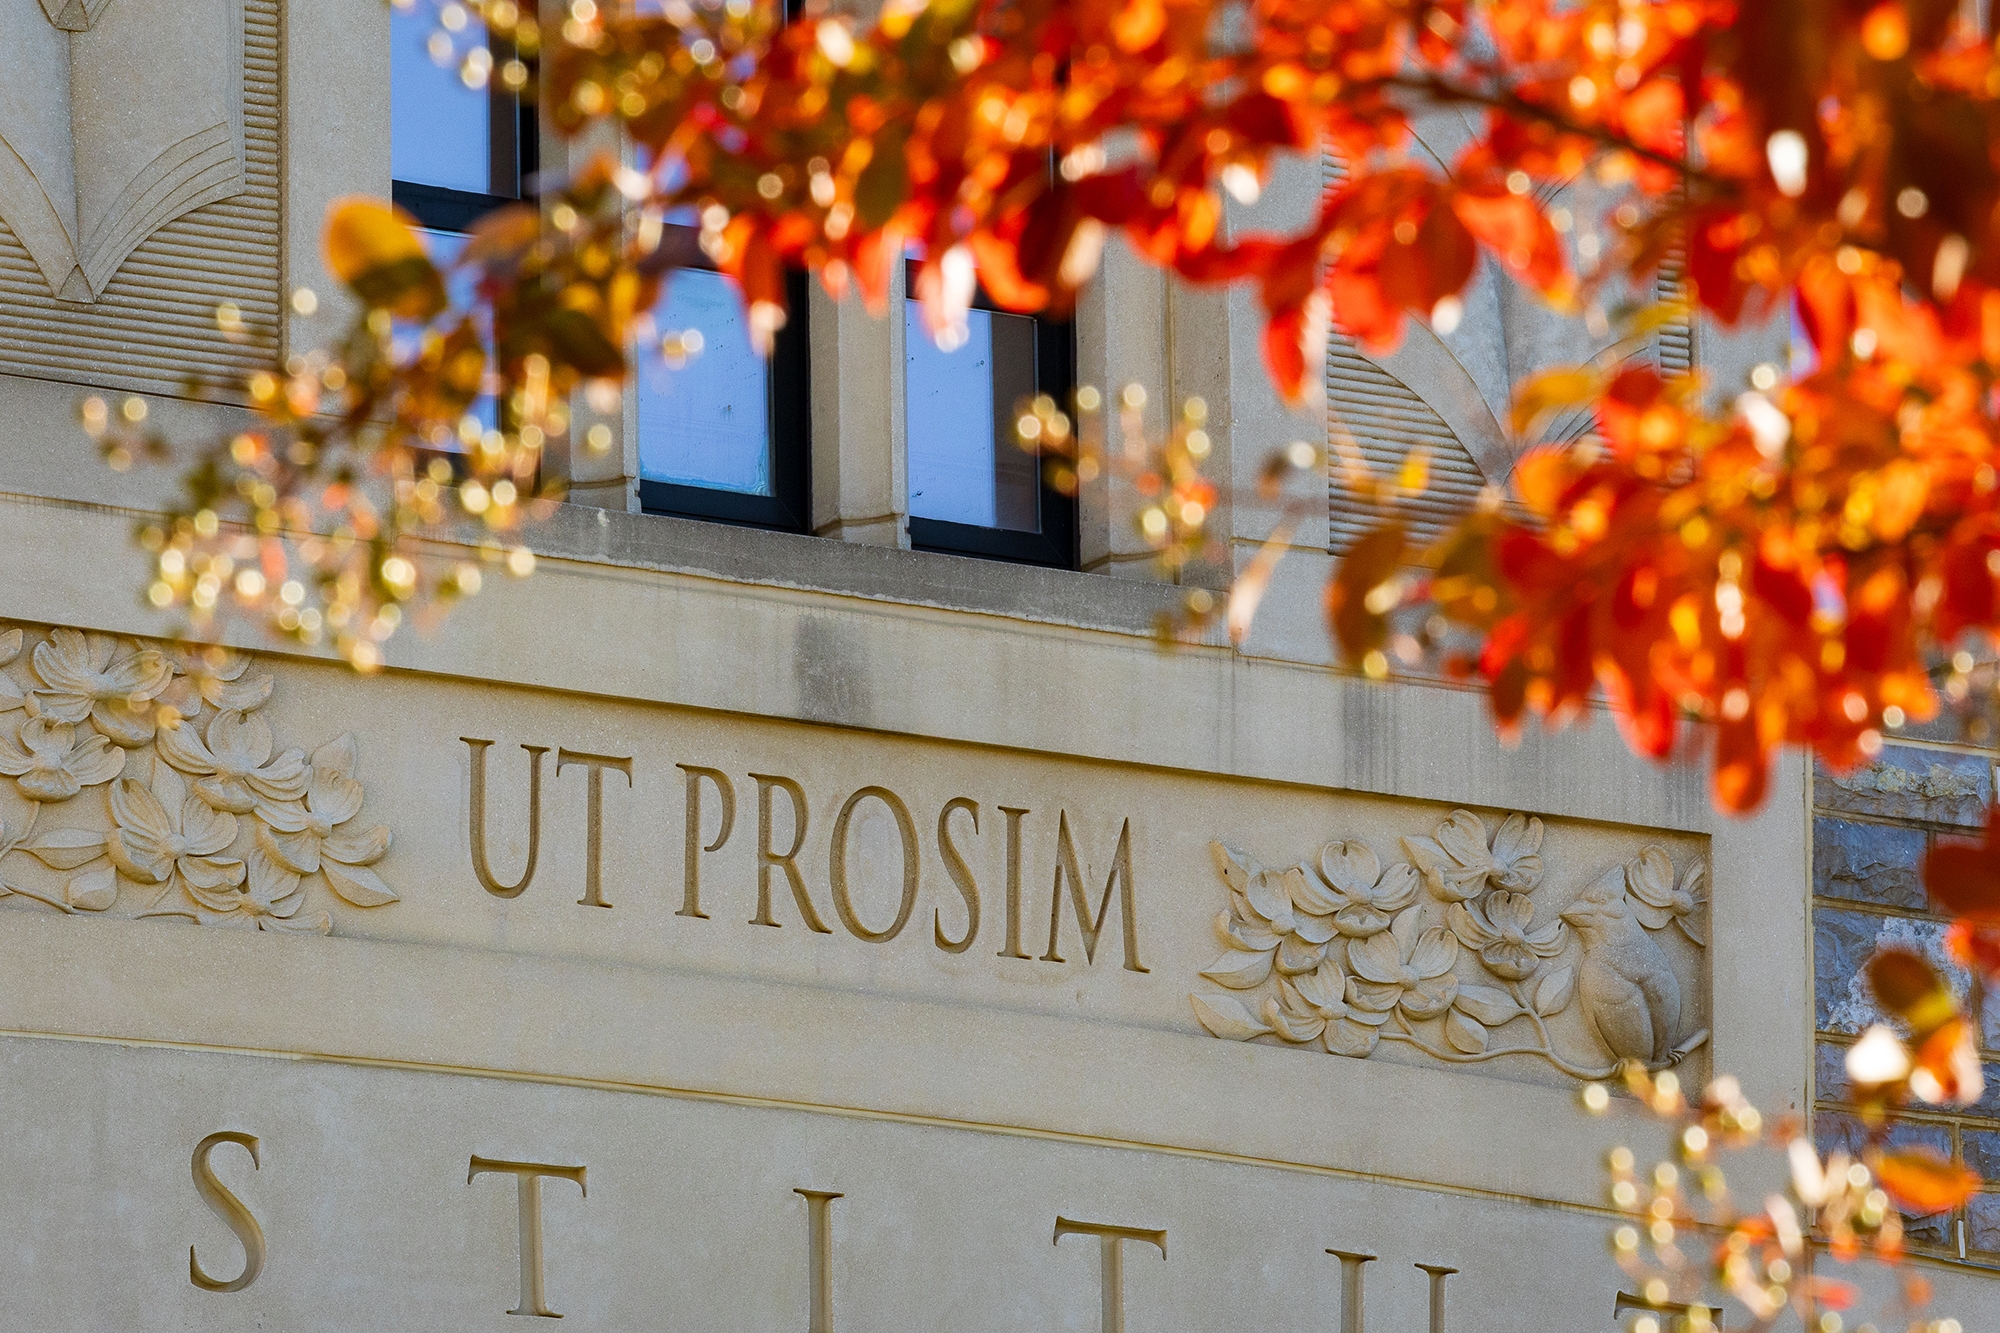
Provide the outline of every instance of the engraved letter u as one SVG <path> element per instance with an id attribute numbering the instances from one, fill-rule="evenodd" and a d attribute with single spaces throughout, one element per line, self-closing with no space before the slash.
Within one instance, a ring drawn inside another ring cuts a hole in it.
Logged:
<path id="1" fill-rule="evenodd" d="M 512 885 L 499 884 L 489 865 L 486 843 L 486 751 L 494 742 L 470 737 L 460 737 L 470 748 L 469 840 L 473 868 L 482 887 L 497 898 L 510 899 L 522 894 L 532 880 L 538 860 L 541 799 L 541 762 L 549 747 L 522 745 L 529 755 L 528 836 L 526 858 L 520 879 Z"/>

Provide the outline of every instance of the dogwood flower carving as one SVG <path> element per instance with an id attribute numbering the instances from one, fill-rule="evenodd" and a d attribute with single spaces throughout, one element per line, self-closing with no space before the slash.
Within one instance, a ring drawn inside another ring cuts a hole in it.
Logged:
<path id="1" fill-rule="evenodd" d="M 1273 1032 L 1285 1041 L 1301 1044 L 1319 1040 L 1330 1053 L 1360 1057 L 1373 1052 L 1379 1039 L 1378 1029 L 1389 1018 L 1386 1012 L 1371 1012 L 1348 1002 L 1352 984 L 1334 961 L 1324 960 L 1311 972 L 1279 979 L 1279 996 L 1265 998 L 1261 1013 Z"/>
<path id="2" fill-rule="evenodd" d="M 269 699 L 274 689 L 274 680 L 268 673 L 250 671 L 251 661 L 248 657 L 211 646 L 204 649 L 177 651 L 170 654 L 177 676 L 166 698 L 180 706 L 179 711 L 191 716 L 204 702 L 218 710 L 231 710 L 243 713 L 254 711 Z"/>
<path id="3" fill-rule="evenodd" d="M 1308 893 L 1327 902 L 1326 910 L 1333 913 L 1335 928 L 1341 935 L 1365 939 L 1388 929 L 1394 916 L 1415 901 L 1420 885 L 1419 873 L 1408 863 L 1398 863 L 1383 874 L 1378 858 L 1365 844 L 1355 841 L 1334 841 L 1322 848 L 1317 865 L 1318 879 L 1325 891 L 1322 895 L 1317 886 L 1308 884 Z"/>
<path id="4" fill-rule="evenodd" d="M 1349 945 L 1349 960 L 1355 976 L 1353 991 L 1356 1005 L 1365 1011 L 1386 1016 L 1397 1008 L 1412 1019 L 1428 1019 L 1445 1013 L 1457 993 L 1458 983 L 1451 970 L 1458 953 L 1457 939 L 1440 927 L 1423 928 L 1421 910 L 1413 907 L 1398 914 L 1388 930 Z"/>
<path id="5" fill-rule="evenodd" d="M 1470 811 L 1458 810 L 1441 822 L 1431 837 L 1404 837 L 1401 844 L 1435 897 L 1449 902 L 1466 901 L 1478 895 L 1489 883 L 1506 891 L 1529 892 L 1540 882 L 1543 871 L 1540 849 L 1544 831 L 1540 820 L 1513 813 L 1506 818 L 1489 847 L 1483 821 Z"/>
<path id="6" fill-rule="evenodd" d="M 112 743 L 129 748 L 146 745 L 155 735 L 157 713 L 152 703 L 173 683 L 173 668 L 161 651 L 103 635 L 88 635 L 72 629 L 57 629 L 33 650 L 33 664 L 44 687 L 34 692 L 41 714 L 55 721 L 78 725 L 87 719 Z"/>
<path id="7" fill-rule="evenodd" d="M 1559 919 L 1538 930 L 1531 929 L 1536 907 L 1529 894 L 1494 889 L 1472 903 L 1454 902 L 1447 907 L 1447 920 L 1454 935 L 1464 946 L 1476 952 L 1489 971 L 1506 980 L 1522 981 L 1534 973 L 1540 961 L 1558 955 L 1564 947 L 1563 924 Z"/>
<path id="8" fill-rule="evenodd" d="M 326 933 L 334 918 L 312 901 L 329 893 L 353 907 L 376 908 L 399 901 L 375 868 L 389 852 L 391 833 L 364 820 L 355 739 L 345 734 L 313 751 L 280 746 L 265 710 L 277 683 L 249 657 L 214 648 L 180 650 L 66 628 L 43 631 L 0 627 L 0 773 L 27 803 L 26 818 L 0 817 L 0 896 L 68 914 L 102 913 L 281 931 Z"/>
<path id="9" fill-rule="evenodd" d="M 74 725 L 45 716 L 30 718 L 21 728 L 16 742 L 0 738 L 0 774 L 12 775 L 23 797 L 40 802 L 62 802 L 74 797 L 85 787 L 102 784 L 118 776 L 127 761 L 125 751 L 115 748 L 103 735 L 87 734 L 80 737 Z"/>
<path id="10" fill-rule="evenodd" d="M 0 715 L 24 708 L 28 698 L 9 676 L 0 671 Z M 4 667 L 15 661 L 21 653 L 24 637 L 19 628 L 0 631 L 0 667 Z"/>
<path id="11" fill-rule="evenodd" d="M 1657 847 L 1647 849 L 1627 865 L 1627 883 L 1633 902 L 1634 913 L 1648 929 L 1658 930 L 1671 923 L 1697 945 L 1706 945 L 1705 914 L 1705 866 L 1694 863 L 1676 885 L 1671 860 Z"/>
<path id="12" fill-rule="evenodd" d="M 109 803 L 117 826 L 105 844 L 108 855 L 121 874 L 142 884 L 169 884 L 175 876 L 194 895 L 241 883 L 245 873 L 243 861 L 217 855 L 227 850 L 237 837 L 238 821 L 230 814 L 216 810 L 186 791 L 185 784 L 170 768 L 157 766 L 152 788 L 128 777 L 112 788 Z"/>
<path id="13" fill-rule="evenodd" d="M 303 751 L 293 748 L 273 757 L 274 740 L 269 726 L 260 715 L 231 710 L 219 711 L 207 725 L 206 742 L 191 723 L 162 730 L 157 748 L 170 765 L 196 777 L 195 792 L 216 809 L 236 814 L 249 814 L 261 800 L 280 803 L 302 797 L 307 787 L 307 763 Z"/>
<path id="14" fill-rule="evenodd" d="M 1581 1080 L 1608 1077 L 1625 1051 L 1609 1047 L 1587 1002 L 1585 980 L 1601 960 L 1567 923 L 1592 891 L 1588 883 L 1566 895 L 1544 884 L 1543 822 L 1523 814 L 1504 814 L 1489 839 L 1488 824 L 1472 811 L 1456 810 L 1429 834 L 1398 839 L 1410 859 L 1384 867 L 1367 842 L 1350 838 L 1325 842 L 1313 864 L 1268 868 L 1247 852 L 1215 841 L 1209 848 L 1230 905 L 1213 922 L 1222 953 L 1199 976 L 1221 990 L 1189 995 L 1196 1020 L 1209 1034 L 1226 1040 L 1321 1046 L 1330 1053 L 1362 1059 L 1394 1047 L 1454 1065 L 1529 1056 Z M 1630 889 L 1631 912 L 1640 935 L 1675 925 L 1694 948 L 1704 947 L 1706 865 L 1692 860 L 1677 881 L 1668 851 L 1650 845 L 1615 873 Z M 1656 1066 L 1679 1061 L 1706 1040 L 1705 1029 L 1680 1037 L 1677 1031 L 1651 1053 Z"/>
<path id="15" fill-rule="evenodd" d="M 344 735 L 313 753 L 306 796 L 296 806 L 259 802 L 257 812 L 261 821 L 257 834 L 259 845 L 281 866 L 299 875 L 323 872 L 334 891 L 354 905 L 373 908 L 399 899 L 370 867 L 387 853 L 392 838 L 388 829 L 379 826 L 365 831 L 342 830 L 359 812 L 363 799 L 362 785 L 351 777 L 357 759 L 352 735 Z"/>
<path id="16" fill-rule="evenodd" d="M 249 851 L 242 882 L 206 890 L 190 885 L 190 894 L 196 905 L 195 918 L 203 924 L 232 926 L 265 931 L 328 934 L 331 929 L 331 916 L 323 910 L 300 914 L 305 898 L 303 876 L 277 862 L 261 845 Z"/>

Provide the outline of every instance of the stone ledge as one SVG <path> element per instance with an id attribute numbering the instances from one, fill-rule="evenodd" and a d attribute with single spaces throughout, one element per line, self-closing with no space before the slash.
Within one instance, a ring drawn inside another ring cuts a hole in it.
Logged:
<path id="1" fill-rule="evenodd" d="M 564 503 L 550 516 L 524 527 L 521 538 L 538 556 L 629 568 L 710 577 L 732 582 L 837 594 L 1119 633 L 1151 636 L 1158 616 L 1179 609 L 1182 589 L 1172 584 L 860 543 L 674 516 L 625 512 Z M 489 535 L 476 525 L 463 523 L 433 534 L 443 540 L 474 545 Z M 1218 625 L 1199 640 L 1217 646 L 1226 641 Z"/>

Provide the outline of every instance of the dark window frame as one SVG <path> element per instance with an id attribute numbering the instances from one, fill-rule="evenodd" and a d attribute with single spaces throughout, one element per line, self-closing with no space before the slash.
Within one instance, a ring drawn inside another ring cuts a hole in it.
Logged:
<path id="1" fill-rule="evenodd" d="M 802 533 L 811 531 L 811 442 L 810 345 L 807 331 L 810 279 L 803 270 L 787 273 L 787 321 L 775 336 L 772 355 L 766 364 L 766 418 L 771 461 L 772 494 L 758 495 L 712 487 L 639 479 L 639 495 L 642 512 L 717 521 L 743 526 Z M 698 228 L 669 224 L 659 250 L 670 284 L 673 269 L 719 270 L 699 247 Z"/>
<path id="2" fill-rule="evenodd" d="M 908 530 L 912 549 L 1072 570 L 1078 566 L 1078 498 L 1051 485 L 1042 454 L 1038 451 L 1040 531 L 1028 532 L 909 515 Z M 1057 321 L 1033 315 L 1036 345 L 1036 391 L 1066 405 L 1075 388 L 1077 356 L 1074 321 Z M 995 303 L 982 286 L 976 289 L 972 307 L 994 313 L 1020 315 Z M 906 260 L 906 293 L 913 292 L 920 261 Z M 1014 441 L 1000 441 L 995 447 L 1018 447 Z M 898 410 L 907 413 L 907 394 Z"/>
<path id="3" fill-rule="evenodd" d="M 788 321 L 776 338 L 766 375 L 773 495 L 758 496 L 714 488 L 639 479 L 639 497 L 642 511 L 794 532 L 810 532 L 810 350 L 807 335 L 809 280 L 803 271 L 787 275 Z M 392 200 L 428 229 L 462 234 L 470 232 L 479 219 L 501 208 L 536 199 L 539 168 L 539 121 L 536 104 L 493 81 L 489 82 L 489 182 L 514 192 L 476 192 L 398 180 L 392 182 Z M 716 270 L 698 244 L 698 228 L 668 225 L 660 253 L 670 267 Z M 513 58 L 512 46 L 497 39 L 490 44 L 496 67 Z M 465 468 L 461 454 L 439 449 L 458 472 Z M 787 0 L 788 17 L 794 14 L 797 0 Z"/>
<path id="4" fill-rule="evenodd" d="M 766 365 L 767 421 L 771 463 L 772 495 L 762 496 L 718 488 L 639 479 L 639 496 L 642 512 L 795 533 L 811 533 L 811 362 L 808 332 L 810 277 L 802 270 L 788 272 L 786 284 L 787 321 L 774 338 L 773 353 Z M 698 228 L 668 224 L 658 252 L 658 264 L 670 274 L 673 269 L 719 270 L 698 245 Z M 804 0 L 785 0 L 784 11 L 787 23 L 803 12 Z"/>
<path id="5" fill-rule="evenodd" d="M 467 235 L 480 218 L 498 209 L 534 199 L 539 165 L 540 122 L 536 103 L 492 79 L 488 83 L 489 148 L 488 181 L 507 185 L 514 193 L 481 193 L 393 179 L 392 202 L 413 216 L 427 230 Z M 444 458 L 458 481 L 470 473 L 466 457 L 460 450 L 419 447 L 416 454 L 427 466 L 430 459 Z M 506 40 L 491 40 L 489 47 L 497 67 L 514 58 L 514 47 Z M 505 402 L 497 406 L 503 419 L 508 414 Z"/>

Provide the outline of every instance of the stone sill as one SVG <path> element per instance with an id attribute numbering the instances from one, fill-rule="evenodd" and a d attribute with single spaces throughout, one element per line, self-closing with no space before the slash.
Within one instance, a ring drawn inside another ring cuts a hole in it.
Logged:
<path id="1" fill-rule="evenodd" d="M 519 536 L 538 557 L 859 598 L 1151 638 L 1158 616 L 1180 609 L 1182 588 L 1166 583 L 854 542 L 683 517 L 624 512 L 564 502 L 549 517 L 529 521 Z M 466 522 L 433 534 L 443 540 L 473 546 L 488 537 L 484 529 Z M 1227 639 L 1218 622 L 1197 640 L 1203 646 L 1226 646 Z"/>

